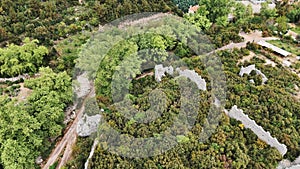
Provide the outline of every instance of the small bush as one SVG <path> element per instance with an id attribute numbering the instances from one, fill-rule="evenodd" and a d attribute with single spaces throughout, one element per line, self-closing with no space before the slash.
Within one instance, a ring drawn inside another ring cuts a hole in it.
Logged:
<path id="1" fill-rule="evenodd" d="M 271 34 L 267 31 L 263 31 L 262 34 L 263 37 L 269 37 L 270 35 Z"/>

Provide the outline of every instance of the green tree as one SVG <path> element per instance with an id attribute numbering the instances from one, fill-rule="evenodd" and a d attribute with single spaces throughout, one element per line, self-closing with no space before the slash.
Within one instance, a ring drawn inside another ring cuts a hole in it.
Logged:
<path id="1" fill-rule="evenodd" d="M 44 57 L 49 53 L 47 48 L 43 46 L 38 46 L 38 40 L 30 40 L 29 38 L 25 38 L 23 41 L 24 44 L 22 46 L 18 46 L 13 44 L 11 44 L 6 48 L 0 48 L 0 75 L 5 76 L 14 76 L 19 75 L 25 73 L 36 73 L 39 66 L 41 66 L 43 62 Z"/>
<path id="2" fill-rule="evenodd" d="M 289 27 L 288 24 L 288 18 L 284 16 L 279 16 L 281 17 L 276 18 L 276 23 L 278 24 L 277 27 L 279 33 L 281 33 L 281 35 L 284 35 L 287 31 Z"/>
<path id="3" fill-rule="evenodd" d="M 234 5 L 234 3 L 230 0 L 203 0 L 199 1 L 199 6 L 200 6 L 204 5 L 209 12 L 207 16 L 208 16 L 208 18 L 211 22 L 216 23 L 218 18 L 224 17 L 228 17 L 228 15 L 232 12 L 232 8 Z"/>
<path id="4" fill-rule="evenodd" d="M 64 126 L 63 122 L 64 118 L 64 110 L 66 106 L 72 99 L 72 90 L 71 79 L 65 72 L 59 73 L 55 73 L 49 68 L 40 68 L 40 77 L 33 79 L 25 80 L 25 86 L 33 90 L 25 102 L 21 102 L 17 103 L 16 101 L 6 97 L 0 96 L 0 162 L 3 167 L 8 169 L 23 168 L 36 168 L 35 163 L 35 159 L 49 149 L 52 143 L 48 140 L 55 138 L 60 135 Z"/>
<path id="5" fill-rule="evenodd" d="M 293 9 L 288 10 L 286 15 L 291 22 L 295 23 L 299 23 L 300 21 L 300 4 L 298 3 L 299 4 L 294 4 L 292 8 Z"/>
<path id="6" fill-rule="evenodd" d="M 204 30 L 208 30 L 211 26 L 212 24 L 208 18 L 207 17 L 207 16 L 209 13 L 204 5 L 202 6 L 200 6 L 196 13 L 192 14 L 185 14 L 184 17 L 191 23 L 198 27 L 199 27 Z"/>
<path id="7" fill-rule="evenodd" d="M 236 3 L 234 13 L 234 15 L 237 25 L 241 25 L 242 26 L 246 24 L 250 21 L 250 19 L 253 15 L 253 10 L 251 6 L 250 5 L 246 6 L 240 3 Z"/>
<path id="8" fill-rule="evenodd" d="M 277 15 L 277 10 L 276 8 L 272 9 L 269 7 L 268 2 L 265 2 L 261 4 L 260 15 L 266 20 L 275 18 Z"/>

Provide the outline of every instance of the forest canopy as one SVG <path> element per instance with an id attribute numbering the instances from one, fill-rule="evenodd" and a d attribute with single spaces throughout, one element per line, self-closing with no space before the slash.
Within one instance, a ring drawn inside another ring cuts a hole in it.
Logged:
<path id="1" fill-rule="evenodd" d="M 6 96 L 0 96 L 0 157 L 0 162 L 3 168 L 7 169 L 26 168 L 36 168 L 35 160 L 39 156 L 43 156 L 51 147 L 52 142 L 50 140 L 60 136 L 64 126 L 63 122 L 64 118 L 64 110 L 68 103 L 72 102 L 72 92 L 71 79 L 65 72 L 55 73 L 49 68 L 40 68 L 40 78 L 25 80 L 25 87 L 29 88 L 32 92 L 25 102 L 19 102 Z"/>
<path id="2" fill-rule="evenodd" d="M 22 75 L 25 73 L 36 73 L 41 65 L 43 64 L 44 57 L 48 55 L 48 49 L 44 46 L 38 46 L 38 40 L 31 40 L 28 38 L 23 39 L 23 44 L 24 45 L 20 46 L 13 44 L 8 45 L 7 48 L 0 48 L 0 75 L 3 77 L 13 77 L 18 75 Z"/>

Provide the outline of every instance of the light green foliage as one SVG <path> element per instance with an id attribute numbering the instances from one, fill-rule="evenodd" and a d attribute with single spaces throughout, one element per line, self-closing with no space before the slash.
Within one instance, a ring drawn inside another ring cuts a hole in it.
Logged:
<path id="1" fill-rule="evenodd" d="M 236 3 L 234 13 L 235 18 L 238 25 L 243 25 L 248 24 L 248 23 L 250 19 L 253 15 L 253 10 L 251 6 L 251 5 L 246 6 L 241 3 Z"/>
<path id="2" fill-rule="evenodd" d="M 289 26 L 288 25 L 288 18 L 284 17 L 286 16 L 281 16 L 277 18 L 276 19 L 276 23 L 278 24 L 277 27 L 278 32 L 282 33 L 280 34 L 285 34 L 288 30 Z"/>
<path id="3" fill-rule="evenodd" d="M 0 136 L 0 160 L 4 167 L 9 169 L 22 168 L 33 168 L 34 159 L 38 156 L 38 152 L 34 151 L 37 148 L 42 146 L 42 138 L 36 131 L 40 129 L 41 125 L 34 117 L 21 106 L 15 106 L 16 102 L 9 102 L 0 108 L 0 113 L 1 125 Z M 7 99 L 6 97 L 1 99 Z"/>
<path id="4" fill-rule="evenodd" d="M 185 143 L 190 141 L 189 138 L 183 135 L 177 135 L 176 138 L 177 138 L 177 142 L 181 143 Z"/>
<path id="5" fill-rule="evenodd" d="M 226 16 L 221 16 L 223 17 L 218 17 L 216 20 L 216 25 L 223 27 L 225 27 L 229 24 L 228 17 Z"/>
<path id="6" fill-rule="evenodd" d="M 72 96 L 71 79 L 67 73 L 65 72 L 58 73 L 58 74 L 53 72 L 50 68 L 40 68 L 40 77 L 33 79 L 32 79 L 25 81 L 25 87 L 27 87 L 40 92 L 36 92 L 37 96 L 43 93 L 54 95 L 57 95 L 58 99 L 63 103 L 68 103 L 72 100 Z M 28 99 L 35 99 L 35 97 L 31 97 Z M 34 95 L 35 93 L 31 94 Z"/>
<path id="7" fill-rule="evenodd" d="M 199 3 L 200 6 L 204 5 L 209 12 L 207 16 L 210 21 L 214 23 L 216 23 L 217 19 L 221 17 L 228 17 L 228 13 L 229 15 L 232 11 L 231 7 L 232 8 L 234 4 L 231 0 L 200 0 Z"/>
<path id="8" fill-rule="evenodd" d="M 42 64 L 43 58 L 48 54 L 48 50 L 46 47 L 42 46 L 38 46 L 38 40 L 32 40 L 32 42 L 29 38 L 25 38 L 23 42 L 24 43 L 22 46 L 18 46 L 13 44 L 10 45 L 6 48 L 0 48 L 0 75 L 3 76 L 8 76 L 10 77 L 18 75 L 25 73 L 35 73 Z"/>
<path id="9" fill-rule="evenodd" d="M 277 10 L 276 8 L 272 9 L 268 6 L 268 2 L 265 2 L 261 4 L 260 15 L 266 20 L 270 19 L 274 19 L 277 15 Z"/>
<path id="10" fill-rule="evenodd" d="M 237 43 L 242 41 L 242 39 L 239 35 L 240 28 L 247 32 L 249 29 L 249 21 L 253 16 L 252 8 L 250 6 L 246 7 L 239 3 L 235 3 L 230 0 L 205 0 L 199 2 L 199 8 L 197 12 L 193 14 L 185 14 L 184 17 L 191 23 L 202 29 L 203 31 L 211 37 L 212 41 L 217 47 L 221 47 L 230 43 L 231 41 Z M 229 14 L 233 14 L 234 18 L 230 21 Z"/>
<path id="11" fill-rule="evenodd" d="M 232 9 L 234 3 L 231 3 L 231 0 L 201 0 L 203 1 L 199 1 L 199 6 L 200 6 L 198 10 L 195 14 L 187 14 L 186 13 L 185 18 L 193 24 L 194 24 L 202 29 L 206 30 L 213 24 L 211 23 L 216 23 L 221 26 L 225 27 L 228 23 L 228 15 L 231 13 Z"/>
<path id="12" fill-rule="evenodd" d="M 71 79 L 65 72 L 56 74 L 49 68 L 40 68 L 40 77 L 25 81 L 25 86 L 33 90 L 27 101 L 18 103 L 6 97 L 1 96 L 0 100 L 0 164 L 6 169 L 14 169 L 18 168 L 23 169 L 31 169 L 36 168 L 35 163 L 35 159 L 40 155 L 49 149 L 50 144 L 49 139 L 54 138 L 60 135 L 63 127 L 64 109 L 68 103 L 72 100 L 72 96 Z"/>
<path id="13" fill-rule="evenodd" d="M 201 28 L 201 29 L 205 30 L 209 29 L 212 24 L 208 18 L 207 17 L 207 16 L 209 13 L 204 5 L 202 6 L 200 6 L 197 12 L 193 14 L 185 14 L 184 16 L 188 21 L 196 26 Z"/>

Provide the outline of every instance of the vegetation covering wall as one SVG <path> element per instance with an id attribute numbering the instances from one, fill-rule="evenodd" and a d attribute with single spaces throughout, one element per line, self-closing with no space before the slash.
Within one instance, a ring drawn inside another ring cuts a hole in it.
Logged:
<path id="1" fill-rule="evenodd" d="M 219 113 L 222 119 L 214 134 L 206 142 L 202 143 L 197 139 L 202 130 L 203 120 L 206 118 L 209 107 L 212 103 L 212 99 L 209 99 L 205 102 L 201 103 L 201 109 L 197 118 L 196 124 L 188 135 L 185 137 L 184 142 L 178 141 L 179 144 L 174 148 L 162 154 L 153 157 L 138 159 L 125 158 L 111 153 L 104 148 L 107 143 L 101 142 L 97 148 L 90 164 L 92 168 L 159 168 L 255 168 L 276 168 L 277 164 L 282 158 L 279 152 L 262 141 L 251 131 L 243 127 L 239 122 L 229 118 L 221 111 L 216 109 Z M 244 63 L 243 66 L 254 64 L 270 79 L 264 86 L 259 83 L 253 84 L 249 82 L 250 78 L 259 80 L 261 77 L 254 74 L 249 76 L 240 77 L 238 74 L 240 69 L 241 64 L 237 65 L 238 60 L 247 54 L 247 49 L 241 51 L 236 50 L 232 52 L 226 51 L 220 52 L 219 55 L 224 63 L 224 68 L 227 78 L 227 95 L 226 108 L 229 109 L 234 105 L 238 105 L 247 114 L 266 130 L 271 132 L 271 135 L 277 138 L 282 143 L 288 145 L 288 152 L 285 157 L 291 159 L 299 155 L 299 126 L 297 125 L 300 121 L 299 104 L 291 94 L 294 84 L 299 84 L 299 78 L 281 69 L 263 65 L 264 61 L 256 58 L 250 63 Z M 162 87 L 168 97 L 168 103 L 169 111 L 163 113 L 162 117 L 148 124 L 142 124 L 136 123 L 134 119 L 129 120 L 125 118 L 116 110 L 112 106 L 108 106 L 108 110 L 104 114 L 104 118 L 110 125 L 121 133 L 125 133 L 139 137 L 156 137 L 169 126 L 171 125 L 173 117 L 178 113 L 177 107 L 179 95 L 174 91 L 176 84 L 171 83 L 171 77 L 165 77 L 159 85 L 152 76 L 147 76 L 138 80 L 134 80 L 130 90 L 132 95 L 131 98 L 135 106 L 142 110 L 148 109 L 150 105 L 147 99 L 147 90 L 157 87 Z M 186 58 L 189 67 L 194 69 L 209 82 L 209 77 L 204 73 L 200 58 L 194 57 L 191 58 Z M 207 98 L 211 98 L 209 92 L 201 92 L 201 97 Z M 285 73 L 285 77 L 290 80 L 275 78 Z M 172 88 L 172 92 L 168 90 Z"/>
<path id="2" fill-rule="evenodd" d="M 69 1 L 61 0 L 50 0 L 46 1 L 34 0 L 0 0 L 0 77 L 11 77 L 26 73 L 32 74 L 39 72 L 41 76 L 34 79 L 26 80 L 24 85 L 32 91 L 29 97 L 23 102 L 12 98 L 18 95 L 15 89 L 21 90 L 19 85 L 8 86 L 3 92 L 1 85 L 0 108 L 0 168 L 10 169 L 23 168 L 39 168 L 35 164 L 35 159 L 41 155 L 46 158 L 56 137 L 62 134 L 65 107 L 70 103 L 72 98 L 71 81 L 70 76 L 81 45 L 85 43 L 91 34 L 85 32 L 90 32 L 98 29 L 99 24 L 104 24 L 126 15 L 141 12 L 169 12 L 182 16 L 189 6 L 198 4 L 200 8 L 194 15 L 184 14 L 184 18 L 201 29 L 210 36 L 211 40 L 218 48 L 231 42 L 241 42 L 242 38 L 238 34 L 241 29 L 246 32 L 257 29 L 263 31 L 263 35 L 277 35 L 282 36 L 288 29 L 287 21 L 299 23 L 299 4 L 290 5 L 284 1 L 276 4 L 276 9 L 269 9 L 266 4 L 262 5 L 261 13 L 254 15 L 250 7 L 246 7 L 228 0 L 204 0 L 199 2 L 190 0 L 181 1 L 173 0 L 85 0 L 82 5 L 76 0 Z M 153 157 L 140 159 L 130 159 L 112 154 L 104 149 L 106 143 L 102 141 L 97 148 L 90 164 L 91 168 L 232 168 L 274 168 L 282 158 L 277 150 L 268 146 L 237 121 L 230 119 L 218 108 L 213 107 L 214 111 L 218 112 L 218 117 L 222 119 L 215 132 L 206 142 L 200 143 L 197 139 L 202 130 L 202 126 L 213 101 L 211 93 L 202 91 L 200 96 L 208 101 L 200 103 L 202 108 L 198 113 L 195 125 L 187 136 L 178 136 L 178 144 L 175 148 L 164 153 Z M 218 53 L 223 63 L 227 79 L 227 94 L 226 109 L 236 104 L 240 108 L 273 136 L 288 146 L 288 152 L 284 158 L 292 159 L 300 154 L 299 142 L 300 120 L 299 102 L 291 95 L 295 93 L 294 85 L 300 86 L 299 78 L 282 67 L 265 66 L 262 60 L 254 58 L 251 62 L 237 65 L 238 60 L 243 56 L 249 54 L 249 50 L 243 50 L 225 51 Z M 145 36 L 137 36 L 118 45 L 118 50 L 109 51 L 110 58 L 104 61 L 102 66 L 106 66 L 104 70 L 99 70 L 96 75 L 97 98 L 101 107 L 105 107 L 104 119 L 118 131 L 140 137 L 160 137 L 159 133 L 171 125 L 174 118 L 179 112 L 179 91 L 178 86 L 169 76 L 165 77 L 161 83 L 157 83 L 153 77 L 149 76 L 139 79 L 134 79 L 130 87 L 130 98 L 138 109 L 146 110 L 151 106 L 146 96 L 154 87 L 163 87 L 167 95 L 166 105 L 169 109 L 163 112 L 163 116 L 148 124 L 137 124 L 137 119 L 142 118 L 141 114 L 135 114 L 135 119 L 130 120 L 126 119 L 111 105 L 110 90 L 111 77 L 116 65 L 134 51 L 154 47 L 174 53 L 186 62 L 189 68 L 194 70 L 198 73 L 210 84 L 210 78 L 199 58 L 181 43 L 160 35 L 149 34 Z M 75 167 L 81 168 L 88 153 L 87 145 L 92 144 L 89 139 L 82 139 L 75 148 L 74 154 L 81 154 L 66 166 L 70 168 Z M 261 78 L 253 74 L 239 78 L 238 73 L 241 65 L 246 66 L 254 63 L 269 79 L 265 85 L 260 85 Z M 251 46 L 248 48 L 265 55 L 269 53 Z M 229 12 L 235 16 L 233 20 L 228 20 Z M 255 84 L 250 83 L 249 79 L 255 79 Z M 80 150 L 79 146 L 84 146 L 82 155 Z M 134 70 L 133 74 L 145 73 Z M 53 70 L 49 68 L 39 68 L 43 66 L 50 66 Z M 131 64 L 140 63 L 139 59 Z"/>

